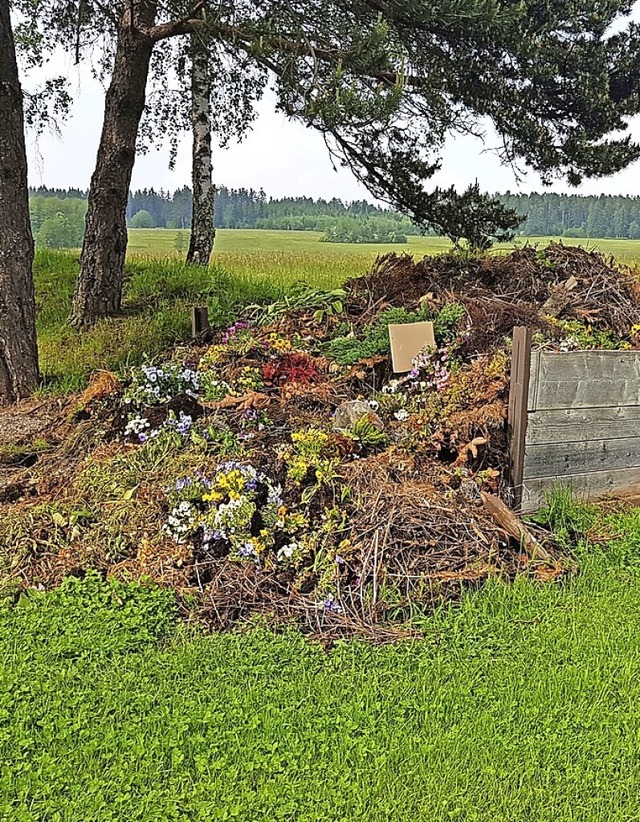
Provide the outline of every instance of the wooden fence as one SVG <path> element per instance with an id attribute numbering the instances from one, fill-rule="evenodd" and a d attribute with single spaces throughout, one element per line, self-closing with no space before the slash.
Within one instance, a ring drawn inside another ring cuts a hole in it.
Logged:
<path id="1" fill-rule="evenodd" d="M 640 483 L 640 352 L 592 350 L 567 352 L 531 351 L 531 330 L 519 327 L 514 330 L 514 338 L 509 409 L 511 485 L 514 505 L 524 513 L 536 510 L 543 501 L 545 492 L 558 483 L 569 486 L 579 495 L 595 497 L 610 491 L 618 491 Z"/>

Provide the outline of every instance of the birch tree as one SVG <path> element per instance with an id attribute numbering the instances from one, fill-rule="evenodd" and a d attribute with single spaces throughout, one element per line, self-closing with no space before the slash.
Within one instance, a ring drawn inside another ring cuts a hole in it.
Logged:
<path id="1" fill-rule="evenodd" d="M 203 39 L 203 32 L 194 32 L 191 36 L 191 128 L 193 141 L 192 154 L 192 212 L 190 241 L 187 257 L 187 263 L 208 266 L 215 238 L 214 212 L 215 192 L 213 181 L 212 154 L 212 131 L 211 100 L 212 94 L 210 70 L 210 51 L 207 43 Z"/>

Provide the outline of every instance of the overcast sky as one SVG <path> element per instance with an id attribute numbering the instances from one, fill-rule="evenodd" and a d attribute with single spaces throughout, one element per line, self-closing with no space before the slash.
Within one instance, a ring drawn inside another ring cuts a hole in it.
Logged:
<path id="1" fill-rule="evenodd" d="M 273 97 L 268 94 L 259 106 L 259 114 L 251 131 L 240 144 L 217 150 L 214 159 L 214 177 L 217 184 L 232 187 L 263 188 L 270 196 L 301 195 L 350 200 L 371 197 L 347 169 L 334 170 L 323 141 L 318 134 L 273 112 Z M 60 134 L 27 135 L 30 185 L 37 186 L 87 188 L 93 170 L 103 116 L 104 89 L 83 66 L 77 68 L 69 57 L 58 57 L 47 72 L 68 74 L 75 99 L 71 118 L 62 126 Z M 543 190 L 538 177 L 531 174 L 518 184 L 511 169 L 502 166 L 490 149 L 497 141 L 489 136 L 485 143 L 469 137 L 452 139 L 444 151 L 442 171 L 432 181 L 433 185 L 455 185 L 462 189 L 477 179 L 482 189 L 490 191 L 522 191 Z M 152 187 L 172 190 L 190 183 L 190 137 L 185 135 L 180 147 L 175 169 L 170 171 L 168 149 L 153 150 L 137 159 L 132 179 L 132 188 Z M 586 182 L 575 192 L 587 194 L 640 194 L 640 162 L 615 176 Z M 632 134 L 640 141 L 640 118 L 632 123 Z M 550 190 L 569 191 L 565 183 L 559 182 Z M 34 77 L 27 77 L 24 84 L 28 89 Z"/>

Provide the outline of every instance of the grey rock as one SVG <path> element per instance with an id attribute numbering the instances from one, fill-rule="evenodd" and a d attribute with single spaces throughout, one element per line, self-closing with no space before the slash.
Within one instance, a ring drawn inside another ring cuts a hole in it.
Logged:
<path id="1" fill-rule="evenodd" d="M 375 428 L 381 431 L 384 430 L 384 424 L 380 418 L 367 402 L 359 400 L 345 401 L 337 408 L 334 414 L 333 425 L 333 430 L 351 430 L 357 422 L 364 417 L 368 417 Z"/>

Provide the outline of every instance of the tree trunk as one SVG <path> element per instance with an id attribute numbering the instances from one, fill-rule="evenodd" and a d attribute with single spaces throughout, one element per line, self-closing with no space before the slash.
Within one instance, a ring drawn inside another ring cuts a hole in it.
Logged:
<path id="1" fill-rule="evenodd" d="M 91 180 L 80 269 L 74 297 L 72 319 L 73 324 L 80 327 L 90 325 L 98 319 L 118 313 L 121 306 L 127 238 L 126 212 L 132 172 L 135 160 L 137 135 L 145 104 L 146 85 L 154 41 L 139 29 L 154 25 L 157 5 L 156 0 L 140 0 L 136 3 L 126 4 L 120 21 L 112 79 L 106 96 L 104 121 L 95 170 Z M 132 7 L 135 18 L 131 19 Z"/>
<path id="2" fill-rule="evenodd" d="M 25 147 L 23 101 L 18 73 L 8 0 L 0 0 L 0 403 L 13 402 L 30 395 L 37 386 L 39 378 L 35 320 L 35 303 L 32 271 L 34 250 L 29 213 L 26 152 Z"/>
<path id="3" fill-rule="evenodd" d="M 187 264 L 208 265 L 215 238 L 214 210 L 215 200 L 215 190 L 212 179 L 211 97 L 211 79 L 207 46 L 202 41 L 200 33 L 191 34 L 192 42 L 192 71 L 191 76 L 193 149 L 192 154 L 192 186 L 193 192 L 191 230 L 190 242 L 187 257 Z"/>

